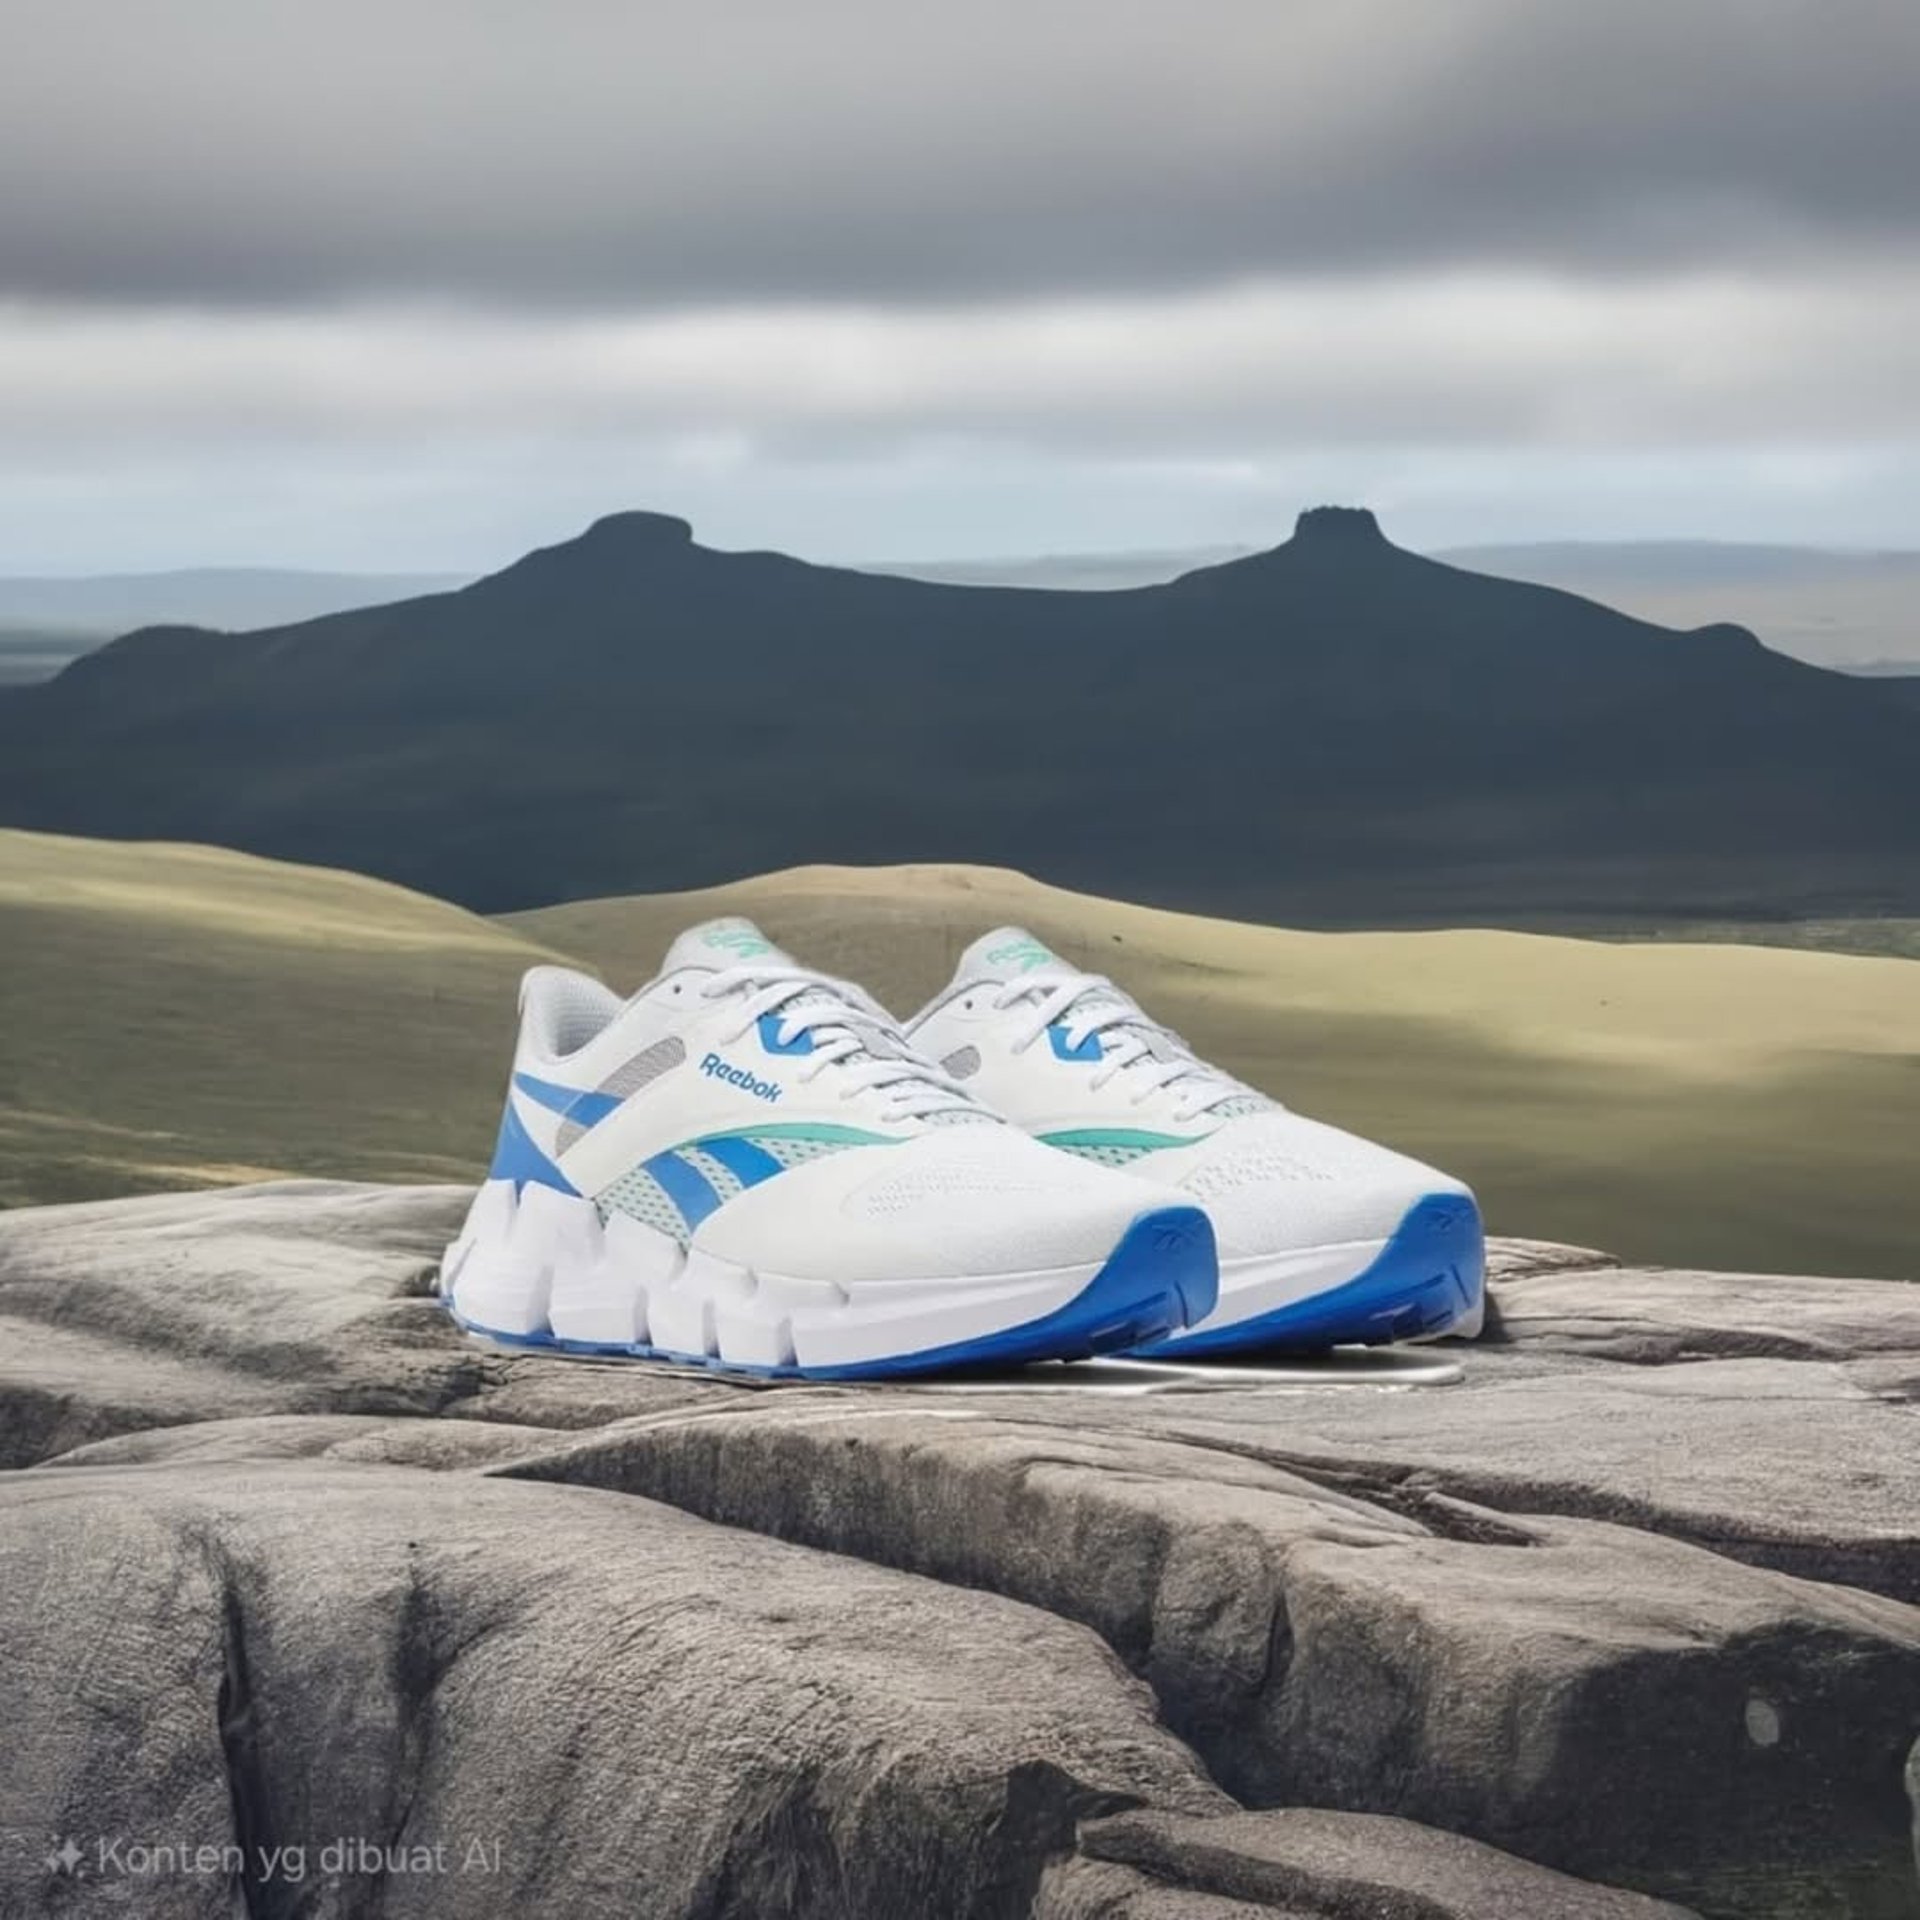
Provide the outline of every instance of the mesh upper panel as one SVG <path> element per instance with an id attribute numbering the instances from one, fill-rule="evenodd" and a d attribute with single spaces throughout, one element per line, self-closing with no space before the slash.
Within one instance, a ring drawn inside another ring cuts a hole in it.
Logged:
<path id="1" fill-rule="evenodd" d="M 1117 1167 L 1126 1166 L 1157 1150 L 1151 1147 L 1132 1145 L 1069 1143 L 1062 1146 L 1062 1150 L 1104 1166 Z"/>
<path id="2" fill-rule="evenodd" d="M 687 1229 L 683 1216 L 654 1178 L 642 1168 L 635 1168 L 602 1192 L 595 1202 L 604 1220 L 613 1210 L 621 1211 L 685 1244 Z"/>
<path id="3" fill-rule="evenodd" d="M 851 1142 L 748 1134 L 748 1139 L 786 1168 L 842 1151 L 855 1144 Z"/>
<path id="4" fill-rule="evenodd" d="M 743 1189 L 743 1183 L 737 1175 L 710 1155 L 690 1145 L 677 1150 L 678 1154 L 697 1170 L 713 1188 L 722 1203 Z"/>
<path id="5" fill-rule="evenodd" d="M 1223 1256 L 1231 1257 L 1389 1236 L 1415 1201 L 1429 1193 L 1459 1191 L 1459 1183 L 1395 1151 L 1298 1115 L 1275 1109 L 1229 1122 L 1178 1178 L 1179 1188 L 1206 1206 L 1219 1232 Z"/>
<path id="6" fill-rule="evenodd" d="M 1058 1202 L 1073 1202 L 1085 1193 L 1105 1194 L 1105 1173 L 1004 1128 L 983 1134 L 977 1150 L 940 1156 L 915 1155 L 909 1163 L 867 1184 L 854 1198 L 855 1209 L 871 1218 L 891 1218 L 919 1213 L 976 1215 L 989 1209 L 1012 1220 L 1025 1208 L 1047 1209 Z"/>
<path id="7" fill-rule="evenodd" d="M 1215 1198 L 1247 1186 L 1270 1183 L 1333 1183 L 1340 1177 L 1326 1166 L 1302 1159 L 1273 1144 L 1254 1142 L 1222 1153 L 1189 1175 L 1182 1183 L 1184 1190 L 1202 1199 Z"/>
<path id="8" fill-rule="evenodd" d="M 1234 1096 L 1208 1109 L 1209 1113 L 1220 1118 L 1233 1118 L 1258 1113 L 1272 1112 L 1278 1110 L 1278 1103 L 1264 1095 L 1256 1094 Z"/>

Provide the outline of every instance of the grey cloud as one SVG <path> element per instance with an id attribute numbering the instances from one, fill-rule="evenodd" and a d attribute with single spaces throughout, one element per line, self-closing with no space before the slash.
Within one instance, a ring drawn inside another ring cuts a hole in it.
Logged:
<path id="1" fill-rule="evenodd" d="M 7 0 L 0 84 L 0 294 L 101 301 L 281 304 L 415 294 L 564 307 L 829 298 L 886 302 L 1178 287 L 1237 276 L 1493 262 L 1620 271 L 1673 263 L 1748 265 L 1920 252 L 1920 10 L 1909 0 L 1553 0 L 980 0 L 964 8 L 890 0 L 743 0 L 704 6 L 498 0 L 185 0 L 133 9 L 103 0 Z"/>
<path id="2" fill-rule="evenodd" d="M 0 441 L 15 450 L 116 449 L 198 435 L 247 442 L 562 432 L 578 438 L 666 435 L 724 462 L 973 441 L 1106 457 L 1232 458 L 1285 444 L 1655 446 L 1814 446 L 1920 436 L 1920 266 L 1858 274 L 1841 283 L 1688 277 L 1579 285 L 1501 274 L 1232 288 L 1192 296 L 854 312 L 804 308 L 600 318 L 380 309 L 285 315 L 0 307 Z"/>

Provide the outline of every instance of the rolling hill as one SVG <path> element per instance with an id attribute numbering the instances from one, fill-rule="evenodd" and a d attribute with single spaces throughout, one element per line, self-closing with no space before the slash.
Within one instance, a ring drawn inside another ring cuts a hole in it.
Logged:
<path id="1" fill-rule="evenodd" d="M 426 1181 L 472 1176 L 492 1144 L 518 975 L 545 954 L 529 939 L 457 909 L 378 881 L 198 846 L 122 844 L 0 831 L 0 1205 L 76 1199 L 294 1173 Z"/>
<path id="2" fill-rule="evenodd" d="M 1424 1153 L 1476 1181 L 1497 1231 L 1572 1239 L 1663 1262 L 1915 1277 L 1920 1220 L 1911 1144 L 1920 1134 L 1920 963 L 1732 947 L 1626 946 L 1499 932 L 1311 934 L 1208 920 L 1067 893 L 1011 873 L 969 868 L 801 869 L 689 895 L 576 903 L 495 923 L 377 881 L 202 847 L 114 844 L 0 831 L 0 1206 L 296 1173 L 397 1180 L 471 1179 L 483 1167 L 496 1125 L 518 974 L 527 965 L 571 953 L 625 987 L 651 974 L 671 934 L 704 915 L 744 910 L 813 962 L 860 977 L 904 1010 L 942 984 L 961 945 L 991 924 L 1022 920 L 1076 960 L 1121 978 L 1200 1045 L 1292 1104 Z"/>
<path id="3" fill-rule="evenodd" d="M 1016 866 L 1095 891 L 1296 923 L 1512 919 L 1554 912 L 1831 913 L 1920 911 L 1920 716 L 1883 686 L 1779 658 L 1733 627 L 1674 634 L 1560 592 L 1452 569 L 1393 547 L 1363 512 L 1315 509 L 1282 547 L 1142 589 L 1088 594 L 941 585 L 701 548 L 683 521 L 621 514 L 462 590 L 248 635 L 149 629 L 76 662 L 50 684 L 0 692 L 0 822 L 42 829 L 204 840 L 370 872 L 489 911 L 695 884 L 808 860 L 947 859 Z"/>

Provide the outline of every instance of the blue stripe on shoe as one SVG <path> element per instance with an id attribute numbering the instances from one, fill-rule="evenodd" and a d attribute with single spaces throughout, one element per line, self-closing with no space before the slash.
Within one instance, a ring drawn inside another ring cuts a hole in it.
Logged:
<path id="1" fill-rule="evenodd" d="M 1047 1029 L 1050 1048 L 1055 1057 L 1064 1062 L 1075 1064 L 1092 1063 L 1102 1060 L 1104 1052 L 1102 1041 L 1097 1033 L 1088 1033 L 1077 1042 L 1069 1043 L 1067 1024 L 1063 1021 L 1055 1021 Z"/>
<path id="2" fill-rule="evenodd" d="M 785 1016 L 777 1012 L 760 1015 L 757 1022 L 758 1035 L 765 1052 L 774 1055 L 806 1055 L 814 1051 L 815 1043 L 811 1030 L 803 1030 L 789 1039 L 780 1038 Z"/>
<path id="3" fill-rule="evenodd" d="M 782 1173 L 782 1163 L 773 1155 L 749 1139 L 736 1135 L 721 1135 L 697 1140 L 693 1145 L 733 1175 L 746 1188 Z"/>
<path id="4" fill-rule="evenodd" d="M 577 1191 L 554 1162 L 533 1140 L 509 1099 L 503 1117 L 487 1179 L 513 1181 L 517 1193 L 529 1184 L 540 1184 L 572 1196 Z"/>
<path id="5" fill-rule="evenodd" d="M 513 1085 L 538 1104 L 579 1124 L 584 1128 L 597 1124 L 621 1104 L 620 1096 L 593 1091 L 581 1091 L 545 1081 L 523 1072 L 513 1074 Z"/>
<path id="6" fill-rule="evenodd" d="M 641 1164 L 658 1183 L 682 1215 L 690 1232 L 721 1205 L 720 1196 L 702 1173 L 676 1152 L 666 1151 L 655 1155 Z"/>

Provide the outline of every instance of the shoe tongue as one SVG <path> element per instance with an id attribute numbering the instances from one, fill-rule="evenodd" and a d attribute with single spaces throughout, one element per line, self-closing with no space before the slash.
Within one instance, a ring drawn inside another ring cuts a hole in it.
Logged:
<path id="1" fill-rule="evenodd" d="M 1026 930 L 1007 926 L 983 936 L 962 953 L 955 979 L 968 982 L 986 981 L 1016 987 L 1026 976 L 1048 970 L 1056 974 L 1078 971 Z M 1115 988 L 1090 982 L 1074 1005 L 1101 1007 L 1121 1004 L 1125 997 Z"/>
<path id="2" fill-rule="evenodd" d="M 712 973 L 756 963 L 789 968 L 799 964 L 743 917 L 727 916 L 686 929 L 668 948 L 660 977 L 691 970 Z M 807 985 L 783 1002 L 782 1013 L 790 1015 L 818 1008 L 827 1009 L 831 1024 L 843 1032 L 851 1028 L 860 1043 L 854 1050 L 839 1056 L 842 1067 L 878 1059 L 900 1059 L 918 1070 L 910 1077 L 932 1076 L 935 1070 L 915 1054 L 908 1043 L 873 1022 L 832 983 L 823 979 L 818 986 Z M 929 1125 L 957 1122 L 999 1123 L 995 1114 L 957 1094 L 950 1104 L 917 1116 Z"/>
<path id="3" fill-rule="evenodd" d="M 955 977 L 964 980 L 985 980 L 1005 984 L 1042 968 L 1062 968 L 1067 964 L 1028 931 L 1014 927 L 1001 927 L 977 939 L 961 954 Z"/>
<path id="4" fill-rule="evenodd" d="M 750 920 L 736 916 L 715 919 L 682 932 L 668 950 L 662 968 L 663 975 L 694 968 L 711 972 L 754 962 L 788 966 L 795 964 L 789 955 L 769 941 Z"/>
<path id="5" fill-rule="evenodd" d="M 710 973 L 758 963 L 776 967 L 796 967 L 799 963 L 765 937 L 749 919 L 733 916 L 712 920 L 684 931 L 667 951 L 661 977 L 688 970 Z M 809 986 L 786 1001 L 784 1006 L 795 1011 L 818 1006 L 846 1007 L 846 997 L 824 979 L 818 986 Z"/>
<path id="6" fill-rule="evenodd" d="M 988 981 L 1014 988 L 1024 976 L 1046 969 L 1069 973 L 1078 972 L 1025 929 L 1004 926 L 981 937 L 963 952 L 956 970 L 956 983 Z M 1130 1013 L 1123 1030 L 1137 1033 L 1146 1043 L 1146 1057 L 1163 1062 L 1187 1058 L 1184 1052 L 1116 986 L 1090 979 L 1084 989 L 1070 1000 L 1073 1009 L 1096 1012 L 1123 1006 Z M 1273 1102 L 1253 1092 L 1235 1093 L 1235 1084 L 1198 1061 L 1192 1062 L 1192 1072 L 1219 1078 L 1223 1084 L 1222 1095 L 1211 1104 L 1223 1113 L 1234 1107 L 1248 1112 L 1272 1107 Z"/>

